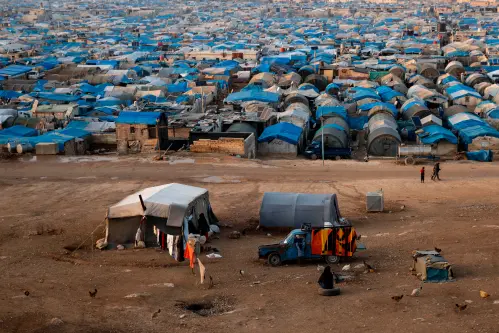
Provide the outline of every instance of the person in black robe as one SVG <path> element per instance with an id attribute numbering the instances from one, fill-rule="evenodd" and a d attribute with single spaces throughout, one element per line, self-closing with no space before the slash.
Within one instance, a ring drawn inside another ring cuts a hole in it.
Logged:
<path id="1" fill-rule="evenodd" d="M 324 289 L 333 289 L 334 287 L 334 280 L 333 282 L 334 277 L 333 272 L 332 274 L 330 266 L 326 266 L 318 281 L 319 285 Z"/>

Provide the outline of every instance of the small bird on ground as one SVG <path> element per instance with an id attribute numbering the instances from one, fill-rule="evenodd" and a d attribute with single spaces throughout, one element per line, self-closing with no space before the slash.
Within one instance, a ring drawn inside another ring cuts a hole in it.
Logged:
<path id="1" fill-rule="evenodd" d="M 363 263 L 365 267 L 368 272 L 373 273 L 375 271 L 374 267 L 373 267 L 370 265 L 364 260 Z"/>
<path id="2" fill-rule="evenodd" d="M 490 295 L 486 292 L 482 290 L 480 290 L 480 297 L 483 298 L 488 298 Z"/>
<path id="3" fill-rule="evenodd" d="M 455 304 L 457 311 L 463 311 L 467 308 L 467 304 Z"/>
<path id="4" fill-rule="evenodd" d="M 95 287 L 93 292 L 91 291 L 89 291 L 89 295 L 91 298 L 95 298 L 97 293 L 97 289 Z"/>
<path id="5" fill-rule="evenodd" d="M 208 289 L 209 289 L 213 288 L 214 284 L 214 282 L 212 277 L 210 274 L 209 279 L 209 284 Z"/>
<path id="6" fill-rule="evenodd" d="M 398 296 L 393 296 L 391 297 L 392 299 L 393 300 L 397 302 L 398 302 L 402 299 L 404 295 L 396 295 Z"/>
<path id="7" fill-rule="evenodd" d="M 152 314 L 152 319 L 157 317 L 161 311 L 161 309 L 159 309 Z"/>
<path id="8" fill-rule="evenodd" d="M 413 289 L 412 294 L 411 292 L 411 296 L 416 297 L 418 297 L 420 294 L 422 290 L 422 286 L 421 286 L 418 288 Z"/>
<path id="9" fill-rule="evenodd" d="M 24 291 L 25 296 L 29 296 L 30 294 L 30 292 L 26 290 L 27 291 Z"/>
<path id="10" fill-rule="evenodd" d="M 241 276 L 244 276 L 245 272 L 244 270 L 240 270 L 239 272 Z"/>
<path id="11" fill-rule="evenodd" d="M 439 253 L 441 253 L 442 249 L 435 247 L 434 250 Z"/>

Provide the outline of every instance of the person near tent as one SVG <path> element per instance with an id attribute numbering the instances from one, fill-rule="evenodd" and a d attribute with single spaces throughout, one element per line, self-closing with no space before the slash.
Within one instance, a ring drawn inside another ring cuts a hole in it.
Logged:
<path id="1" fill-rule="evenodd" d="M 440 163 L 438 162 L 436 163 L 435 164 L 433 168 L 433 173 L 431 179 L 435 181 L 437 178 L 440 181 L 439 175 L 440 169 L 441 171 L 440 167 Z"/>
<path id="2" fill-rule="evenodd" d="M 425 173 L 425 167 L 422 167 L 420 170 L 421 183 L 424 183 Z"/>
<path id="3" fill-rule="evenodd" d="M 305 240 L 304 235 L 298 234 L 295 238 L 295 245 L 297 249 L 297 256 L 299 265 L 301 265 L 303 264 L 303 260 L 305 249 Z"/>
<path id="4" fill-rule="evenodd" d="M 318 283 L 322 289 L 333 289 L 334 287 L 334 280 L 333 282 L 334 277 L 333 272 L 332 274 L 330 266 L 326 266 L 318 281 Z"/>

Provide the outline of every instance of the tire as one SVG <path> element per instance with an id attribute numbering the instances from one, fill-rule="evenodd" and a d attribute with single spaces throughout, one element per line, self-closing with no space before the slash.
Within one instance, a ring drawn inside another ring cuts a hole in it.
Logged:
<path id="1" fill-rule="evenodd" d="M 416 162 L 414 158 L 412 157 L 409 157 L 405 158 L 405 165 L 409 166 L 410 165 L 415 165 L 415 161 Z"/>
<path id="2" fill-rule="evenodd" d="M 340 257 L 338 256 L 331 255 L 327 256 L 324 256 L 324 258 L 327 264 L 338 264 L 340 261 Z"/>
<path id="3" fill-rule="evenodd" d="M 280 266 L 282 262 L 281 259 L 280 255 L 277 253 L 272 253 L 268 256 L 267 260 L 270 265 L 274 267 Z"/>
<path id="4" fill-rule="evenodd" d="M 316 154 L 313 154 L 309 157 L 313 160 L 317 160 L 317 158 L 318 158 Z"/>
<path id="5" fill-rule="evenodd" d="M 318 291 L 319 295 L 324 296 L 335 296 L 340 295 L 340 288 L 336 288 L 338 287 L 331 289 L 327 289 L 319 288 Z"/>

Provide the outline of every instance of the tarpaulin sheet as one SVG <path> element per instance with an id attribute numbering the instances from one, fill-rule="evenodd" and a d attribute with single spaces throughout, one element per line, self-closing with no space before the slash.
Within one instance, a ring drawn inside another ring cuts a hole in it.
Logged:
<path id="1" fill-rule="evenodd" d="M 303 129 L 293 124 L 282 122 L 265 128 L 265 129 L 258 139 L 259 142 L 269 142 L 275 139 L 279 139 L 288 143 L 296 145 L 299 142 Z"/>

